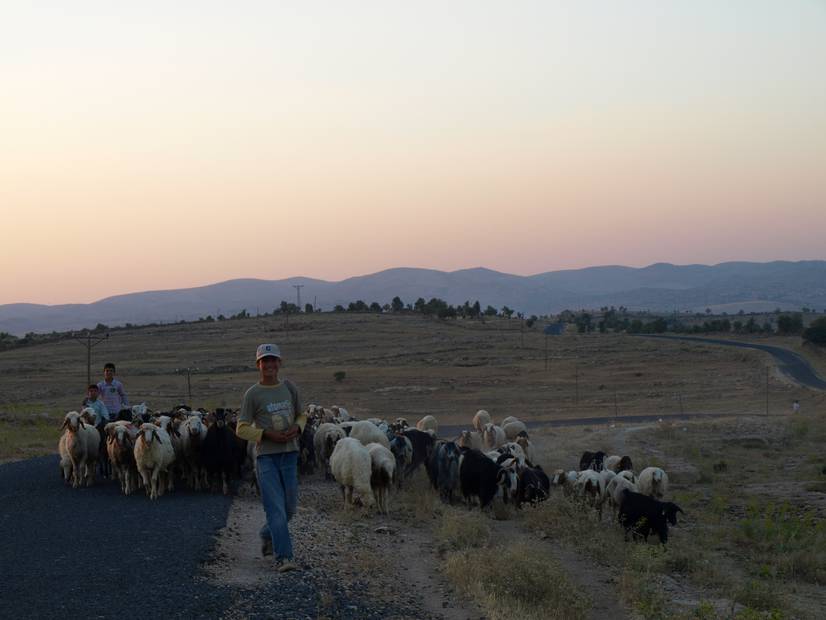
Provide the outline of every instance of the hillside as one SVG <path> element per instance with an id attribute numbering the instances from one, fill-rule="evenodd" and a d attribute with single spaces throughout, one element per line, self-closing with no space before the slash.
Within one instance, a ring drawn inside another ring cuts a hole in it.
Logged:
<path id="1" fill-rule="evenodd" d="M 252 314 L 272 311 L 283 300 L 296 301 L 295 285 L 302 285 L 302 303 L 309 302 L 324 310 L 360 299 L 368 303 L 376 301 L 384 305 L 397 295 L 409 304 L 419 297 L 439 297 L 453 304 L 476 300 L 500 308 L 505 305 L 528 314 L 556 313 L 564 309 L 595 308 L 608 305 L 655 310 L 694 310 L 720 306 L 731 312 L 761 308 L 799 309 L 804 306 L 826 309 L 826 261 L 779 261 L 767 263 L 731 262 L 712 266 L 657 263 L 643 268 L 608 266 L 550 272 L 529 276 L 520 276 L 479 268 L 447 272 L 426 269 L 397 268 L 335 282 L 299 277 L 281 280 L 239 279 L 188 289 L 140 292 L 109 297 L 89 304 L 45 305 L 19 303 L 0 306 L 0 331 L 20 336 L 28 332 L 50 332 L 92 327 L 99 323 L 116 325 L 174 321 L 218 314 L 232 315 L 244 309 Z"/>

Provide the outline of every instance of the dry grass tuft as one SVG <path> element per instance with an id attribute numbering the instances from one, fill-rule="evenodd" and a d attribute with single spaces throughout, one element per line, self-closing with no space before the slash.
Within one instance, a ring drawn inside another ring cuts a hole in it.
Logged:
<path id="1" fill-rule="evenodd" d="M 554 558 L 536 548 L 524 544 L 506 548 L 483 548 L 452 552 L 446 558 L 445 571 L 449 579 L 465 594 L 474 599 L 492 620 L 507 620 L 518 618 L 527 620 L 555 618 L 573 620 L 586 617 L 591 602 L 568 578 L 565 571 Z"/>
<path id="2" fill-rule="evenodd" d="M 490 540 L 491 530 L 487 517 L 478 511 L 473 512 L 454 510 L 450 510 L 444 514 L 435 532 L 435 537 L 441 551 L 456 551 L 487 546 Z"/>

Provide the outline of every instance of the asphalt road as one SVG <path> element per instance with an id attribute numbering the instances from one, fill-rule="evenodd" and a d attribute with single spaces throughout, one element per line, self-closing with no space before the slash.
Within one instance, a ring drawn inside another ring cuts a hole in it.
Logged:
<path id="1" fill-rule="evenodd" d="M 654 335 L 647 335 L 642 337 L 685 341 L 753 349 L 763 351 L 772 355 L 777 363 L 780 370 L 787 376 L 796 382 L 806 387 L 821 390 L 826 390 L 826 380 L 819 377 L 808 361 L 792 351 L 780 347 L 729 340 L 686 336 Z"/>
<path id="2" fill-rule="evenodd" d="M 307 620 L 323 615 L 341 620 L 371 620 L 406 614 L 405 610 L 370 597 L 366 580 L 343 584 L 334 577 L 312 569 L 281 575 L 262 586 L 216 586 L 205 579 L 201 566 L 213 562 L 215 536 L 226 524 L 232 497 L 180 490 L 150 502 L 142 491 L 125 497 L 114 482 L 104 481 L 91 488 L 73 489 L 62 484 L 56 455 L 0 465 L 0 619 L 61 619 L 69 618 L 130 620 L 200 618 Z M 262 560 L 262 570 L 272 570 L 270 564 Z M 417 611 L 414 617 L 431 617 Z M 328 598 L 320 600 L 322 590 Z"/>
<path id="3" fill-rule="evenodd" d="M 208 559 L 216 531 L 225 525 L 231 499 L 217 494 L 179 492 L 150 502 L 142 492 L 125 497 L 113 481 L 78 490 L 65 486 L 60 478 L 56 455 L 0 465 L 0 618 L 174 618 L 217 617 L 230 604 L 232 592 L 223 588 L 212 588 L 196 580 L 201 562 Z"/>

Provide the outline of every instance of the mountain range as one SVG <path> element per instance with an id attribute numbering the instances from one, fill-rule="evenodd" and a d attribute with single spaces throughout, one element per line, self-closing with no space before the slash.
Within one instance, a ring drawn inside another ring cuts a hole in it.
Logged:
<path id="1" fill-rule="evenodd" d="M 296 302 L 296 285 L 301 285 L 302 303 L 315 303 L 321 310 L 332 310 L 337 303 L 345 306 L 352 301 L 388 303 L 395 295 L 411 305 L 418 298 L 438 297 L 456 305 L 468 300 L 500 308 L 505 305 L 527 314 L 550 314 L 566 309 L 598 308 L 611 305 L 656 311 L 702 311 L 707 308 L 732 313 L 740 311 L 798 310 L 804 306 L 826 312 L 826 261 L 727 262 L 714 265 L 675 265 L 661 262 L 642 268 L 603 266 L 548 272 L 530 276 L 511 275 L 480 267 L 450 272 L 413 268 L 396 268 L 335 282 L 299 277 L 277 280 L 237 279 L 194 288 L 140 292 L 113 296 L 88 304 L 43 305 L 22 303 L 0 305 L 0 331 L 20 336 L 28 332 L 65 331 L 104 324 L 111 326 L 196 319 L 207 315 L 270 312 L 283 301 Z"/>

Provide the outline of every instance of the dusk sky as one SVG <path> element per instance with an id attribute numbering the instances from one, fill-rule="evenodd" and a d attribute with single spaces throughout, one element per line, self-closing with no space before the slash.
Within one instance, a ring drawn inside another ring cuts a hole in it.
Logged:
<path id="1" fill-rule="evenodd" d="M 8 0 L 0 18 L 0 303 L 86 303 L 119 293 L 203 285 L 237 277 L 276 279 L 299 275 L 335 280 L 400 266 L 452 270 L 480 266 L 521 275 L 592 265 L 826 259 L 826 0 L 443 2 L 49 2 Z"/>

